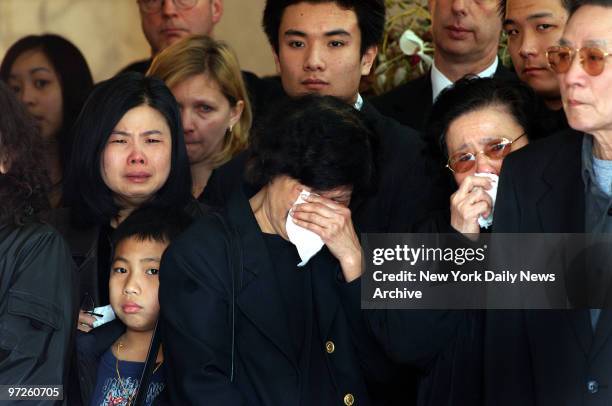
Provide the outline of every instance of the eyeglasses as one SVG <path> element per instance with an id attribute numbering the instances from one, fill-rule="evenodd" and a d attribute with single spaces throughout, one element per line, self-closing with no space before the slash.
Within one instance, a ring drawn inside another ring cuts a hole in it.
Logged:
<path id="1" fill-rule="evenodd" d="M 595 47 L 585 47 L 578 49 L 571 48 L 566 46 L 554 46 L 547 49 L 546 55 L 550 67 L 555 73 L 559 74 L 568 72 L 577 53 L 580 55 L 580 62 L 585 72 L 591 76 L 597 76 L 603 72 L 605 65 L 605 58 L 612 54 Z"/>
<path id="2" fill-rule="evenodd" d="M 145 13 L 149 14 L 153 14 L 158 12 L 162 9 L 163 1 L 173 1 L 174 5 L 179 9 L 188 9 L 192 8 L 197 4 L 199 0 L 139 0 L 140 9 Z"/>
<path id="3" fill-rule="evenodd" d="M 450 157 L 446 166 L 448 168 L 454 173 L 463 173 L 472 169 L 476 163 L 476 156 L 482 153 L 484 153 L 488 158 L 496 160 L 502 159 L 510 153 L 512 144 L 527 134 L 527 133 L 523 133 L 513 140 L 505 138 L 494 139 L 485 145 L 484 149 L 475 153 L 469 152 L 463 152 L 455 154 Z"/>

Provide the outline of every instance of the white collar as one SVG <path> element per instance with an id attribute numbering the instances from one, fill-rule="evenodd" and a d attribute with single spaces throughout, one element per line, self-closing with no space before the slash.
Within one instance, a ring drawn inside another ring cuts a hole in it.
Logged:
<path id="1" fill-rule="evenodd" d="M 438 70 L 434 62 L 432 65 L 431 73 L 432 91 L 432 99 L 434 103 L 441 91 L 453 84 L 442 72 Z M 492 77 L 495 73 L 497 69 L 499 62 L 498 57 L 496 57 L 492 64 L 484 70 L 476 75 L 480 77 Z"/>
<path id="2" fill-rule="evenodd" d="M 359 111 L 362 109 L 364 101 L 361 95 L 358 92 L 356 101 L 354 105 L 354 108 Z"/>

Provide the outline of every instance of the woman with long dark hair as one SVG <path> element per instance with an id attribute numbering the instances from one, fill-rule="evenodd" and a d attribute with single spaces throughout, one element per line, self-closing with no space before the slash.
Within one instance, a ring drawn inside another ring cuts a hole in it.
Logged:
<path id="1" fill-rule="evenodd" d="M 132 211 L 143 206 L 184 208 L 194 215 L 200 212 L 200 207 L 191 196 L 191 180 L 178 107 L 172 94 L 162 81 L 135 73 L 126 73 L 100 83 L 89 97 L 74 127 L 73 157 L 67 172 L 64 198 L 68 208 L 52 212 L 52 220 L 70 244 L 73 257 L 79 268 L 81 309 L 89 311 L 80 313 L 79 328 L 88 332 L 95 324 L 94 308 L 109 305 L 108 282 L 110 267 L 110 241 L 113 231 Z"/>
<path id="2" fill-rule="evenodd" d="M 9 85 L 34 119 L 44 141 L 44 166 L 50 178 L 51 188 L 48 195 L 52 207 L 61 206 L 61 186 L 64 172 L 69 160 L 72 147 L 71 128 L 93 86 L 93 79 L 85 58 L 76 46 L 61 36 L 51 34 L 27 36 L 19 40 L 9 48 L 0 66 L 0 79 Z"/>

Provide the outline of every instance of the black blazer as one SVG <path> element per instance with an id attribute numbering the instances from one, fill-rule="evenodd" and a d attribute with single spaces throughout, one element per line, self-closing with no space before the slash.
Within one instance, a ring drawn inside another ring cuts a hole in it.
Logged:
<path id="1" fill-rule="evenodd" d="M 429 70 L 426 74 L 377 97 L 373 97 L 370 101 L 381 113 L 396 120 L 402 124 L 416 129 L 420 131 L 424 131 L 433 104 L 431 74 Z M 503 66 L 500 60 L 494 76 L 507 79 L 512 79 L 517 77 L 513 73 Z"/>
<path id="2" fill-rule="evenodd" d="M 78 332 L 76 341 L 78 382 L 76 376 L 73 376 L 73 385 L 79 389 L 80 398 L 71 399 L 71 406 L 86 406 L 90 405 L 96 387 L 99 364 L 103 355 L 125 331 L 125 325 L 118 318 L 92 330 L 88 333 Z M 154 400 L 153 405 L 158 406 L 170 404 L 167 398 L 167 390 L 164 388 L 160 394 Z"/>
<path id="3" fill-rule="evenodd" d="M 486 405 L 611 405 L 612 400 L 612 312 L 603 309 L 595 333 L 592 332 L 588 310 L 566 310 L 489 311 L 487 315 L 485 358 L 485 385 Z M 581 169 L 582 134 L 570 130 L 536 142 L 512 154 L 505 159 L 500 178 L 494 223 L 494 232 L 568 232 L 581 233 L 585 231 L 585 200 Z"/>
<path id="4" fill-rule="evenodd" d="M 360 196 L 353 196 L 350 206 L 354 224 L 359 232 L 408 232 L 413 230 L 416 222 L 424 218 L 426 213 L 431 210 L 448 206 L 448 192 L 441 179 L 440 168 L 435 163 L 418 132 L 380 114 L 370 103 L 365 101 L 361 111 L 366 122 L 374 132 L 372 143 L 375 149 L 376 177 L 375 186 L 371 193 Z M 211 177 L 206 188 L 206 203 L 216 207 L 223 207 L 226 203 L 237 185 L 243 182 L 245 167 L 249 152 L 244 152 L 216 170 Z M 253 195 L 257 189 L 251 188 L 245 191 L 248 197 Z"/>
<path id="5" fill-rule="evenodd" d="M 173 373 L 168 378 L 168 388 L 174 405 L 200 404 L 225 406 L 240 405 L 300 405 L 302 377 L 298 366 L 299 361 L 293 348 L 281 291 L 273 272 L 272 261 L 247 199 L 238 189 L 227 203 L 224 220 L 235 232 L 228 233 L 219 218 L 213 215 L 205 216 L 171 244 L 162 260 L 160 278 L 161 325 L 167 369 Z M 358 332 L 362 316 L 358 305 L 360 298 L 360 282 L 346 283 L 339 279 L 340 266 L 325 247 L 311 261 L 313 300 L 308 304 L 311 323 L 317 323 L 321 335 L 305 341 L 305 348 L 310 345 L 324 345 L 333 341 L 334 349 L 325 353 L 325 361 L 332 377 L 338 404 L 344 404 L 345 395 L 351 394 L 356 404 L 370 405 L 364 378 L 364 371 L 376 372 L 376 354 L 370 361 L 365 355 L 370 348 Z M 240 250 L 243 267 L 237 274 L 233 273 L 228 261 L 238 258 Z M 232 249 L 231 239 L 239 240 L 238 249 Z M 232 302 L 235 318 L 232 322 Z M 229 381 L 234 370 L 234 382 Z"/>

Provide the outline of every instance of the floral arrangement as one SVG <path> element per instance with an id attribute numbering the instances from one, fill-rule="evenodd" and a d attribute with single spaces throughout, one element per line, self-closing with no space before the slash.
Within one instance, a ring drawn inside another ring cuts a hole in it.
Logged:
<path id="1" fill-rule="evenodd" d="M 427 5 L 427 0 L 385 0 L 387 11 L 387 18 L 383 40 L 379 48 L 376 64 L 370 76 L 364 81 L 362 91 L 367 94 L 382 94 L 406 82 L 421 76 L 429 70 L 433 61 L 434 46 L 432 41 L 431 26 L 431 18 Z M 509 65 L 509 57 L 507 53 L 505 37 L 501 39 L 499 54 L 502 63 Z"/>
<path id="2" fill-rule="evenodd" d="M 434 50 L 431 37 L 431 20 L 429 11 L 427 7 L 427 0 L 385 0 L 388 15 L 385 27 L 383 41 L 380 47 L 372 79 L 370 83 L 372 89 L 375 94 L 381 94 L 408 81 L 416 78 L 428 71 L 432 63 Z"/>

